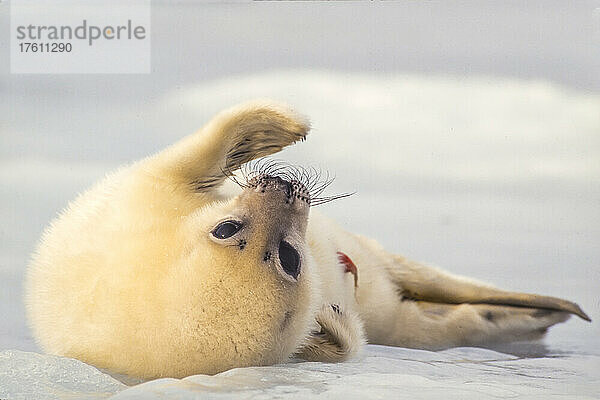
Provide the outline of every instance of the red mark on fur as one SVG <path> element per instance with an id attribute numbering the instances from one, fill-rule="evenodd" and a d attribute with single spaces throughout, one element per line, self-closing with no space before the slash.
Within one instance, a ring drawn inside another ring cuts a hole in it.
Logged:
<path id="1" fill-rule="evenodd" d="M 337 251 L 337 256 L 338 254 L 338 259 L 345 267 L 345 272 L 353 274 L 354 278 L 354 283 L 355 289 L 358 285 L 358 274 L 356 265 L 353 262 L 345 253 Z"/>

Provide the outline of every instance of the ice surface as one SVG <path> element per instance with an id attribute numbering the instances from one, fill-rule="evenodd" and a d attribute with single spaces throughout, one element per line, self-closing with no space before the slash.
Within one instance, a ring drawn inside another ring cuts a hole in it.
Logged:
<path id="1" fill-rule="evenodd" d="M 178 380 L 159 380 L 130 388 L 78 361 L 13 351 L 0 352 L 0 399 L 39 398 L 106 398 L 118 392 L 117 398 L 271 397 L 396 398 L 401 397 L 488 398 L 521 396 L 525 398 L 599 397 L 600 337 L 598 283 L 600 279 L 600 163 L 600 95 L 589 87 L 583 92 L 544 81 L 492 76 L 433 76 L 400 72 L 383 75 L 340 71 L 300 70 L 242 74 L 214 80 L 186 62 L 189 74 L 175 74 L 165 67 L 146 77 L 56 76 L 7 76 L 0 92 L 1 137 L 0 166 L 0 349 L 38 350 L 25 323 L 22 284 L 27 262 L 44 227 L 67 202 L 119 164 L 146 156 L 200 127 L 213 113 L 246 99 L 263 96 L 285 101 L 312 118 L 314 129 L 308 141 L 276 155 L 293 163 L 323 168 L 337 176 L 330 193 L 358 192 L 344 201 L 329 203 L 323 211 L 351 231 L 373 237 L 391 251 L 508 289 L 563 297 L 578 302 L 595 322 L 588 324 L 575 318 L 551 329 L 546 340 L 550 349 L 527 345 L 528 359 L 477 349 L 460 349 L 437 353 L 369 346 L 362 361 L 334 365 L 305 363 L 233 370 L 213 377 L 199 376 Z M 200 52 L 195 62 L 222 72 L 224 56 L 210 58 Z M 187 7 L 182 12 L 198 27 L 210 26 L 196 23 L 207 11 Z M 162 46 L 171 46 L 178 32 L 165 22 Z M 568 65 L 577 65 L 570 50 L 558 57 Z M 508 57 L 528 77 L 538 76 Z M 511 24 L 515 16 L 528 17 L 509 7 Z M 155 54 L 170 54 L 168 49 L 159 47 Z M 270 65 L 275 53 L 267 49 Z M 484 65 L 490 65 L 486 46 Z M 284 66 L 290 66 L 286 51 Z"/>
<path id="2" fill-rule="evenodd" d="M 0 353 L 0 399 L 7 399 L 161 399 L 269 399 L 274 398 L 295 399 L 316 398 L 339 399 L 434 398 L 442 397 L 446 400 L 470 398 L 485 399 L 509 398 L 532 399 L 587 399 L 600 398 L 600 356 L 576 355 L 530 358 L 524 358 L 483 349 L 463 348 L 434 352 L 369 345 L 361 357 L 349 362 L 333 364 L 310 362 L 298 362 L 266 367 L 255 367 L 234 369 L 214 376 L 198 375 L 180 379 L 160 379 L 128 387 L 94 368 L 76 360 L 27 352 L 7 351 Z"/>
<path id="3" fill-rule="evenodd" d="M 0 399 L 4 400 L 61 399 L 104 399 L 126 388 L 126 386 L 108 375 L 89 365 L 74 359 L 14 350 L 0 351 Z"/>
<path id="4" fill-rule="evenodd" d="M 278 398 L 295 399 L 318 398 L 358 399 L 427 398 L 462 399 L 467 398 L 490 399 L 513 397 L 526 398 L 572 398 L 576 395 L 580 398 L 600 396 L 599 357 L 584 357 L 524 359 L 484 349 L 464 348 L 438 352 L 432 352 L 371 345 L 367 347 L 364 358 L 354 361 L 335 364 L 313 363 L 306 362 L 275 366 L 234 369 L 215 376 L 197 375 L 180 380 L 170 379 L 160 379 L 133 387 L 115 395 L 113 399 L 163 399 L 170 398 L 187 399 L 200 398 L 202 393 L 208 398 L 228 399 L 250 398 L 257 399 Z"/>

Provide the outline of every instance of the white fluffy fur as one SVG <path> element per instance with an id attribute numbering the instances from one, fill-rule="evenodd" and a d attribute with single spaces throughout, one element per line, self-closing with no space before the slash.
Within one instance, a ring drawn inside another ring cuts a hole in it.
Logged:
<path id="1" fill-rule="evenodd" d="M 217 189 L 224 179 L 223 171 L 233 171 L 254 158 L 269 155 L 306 136 L 309 123 L 288 108 L 267 102 L 251 102 L 221 113 L 197 133 L 156 154 L 112 174 L 72 202 L 44 233 L 27 275 L 26 297 L 29 319 L 35 336 L 45 351 L 77 358 L 118 373 L 147 378 L 163 376 L 180 377 L 196 373 L 214 373 L 238 366 L 269 364 L 284 361 L 295 352 L 309 359 L 339 361 L 357 353 L 365 339 L 373 343 L 437 349 L 445 347 L 538 337 L 546 328 L 569 317 L 566 312 L 541 310 L 546 308 L 584 315 L 574 304 L 558 299 L 505 292 L 415 263 L 389 253 L 372 240 L 343 231 L 333 222 L 312 209 L 308 224 L 295 218 L 289 225 L 302 256 L 302 270 L 297 282 L 285 281 L 279 271 L 260 262 L 264 245 L 286 217 L 276 210 L 264 211 L 271 206 L 241 197 L 224 198 Z M 256 226 L 246 249 L 219 245 L 210 240 L 208 233 L 223 217 L 248 212 Z M 344 251 L 358 267 L 358 288 L 338 260 L 337 251 Z"/>
<path id="2" fill-rule="evenodd" d="M 309 224 L 308 239 L 312 251 L 317 248 L 324 253 L 319 258 L 319 271 L 329 271 L 321 276 L 326 288 L 324 295 L 330 303 L 340 302 L 346 308 L 357 311 L 365 327 L 369 343 L 428 349 L 441 349 L 456 346 L 477 345 L 539 338 L 547 327 L 566 320 L 569 316 L 568 312 L 556 311 L 543 312 L 532 308 L 503 306 L 490 304 L 465 304 L 444 296 L 455 290 L 466 293 L 465 287 L 473 286 L 485 292 L 497 290 L 489 286 L 470 279 L 452 275 L 438 269 L 415 263 L 387 252 L 374 240 L 343 231 L 336 223 L 313 210 Z M 413 279 L 428 287 L 433 287 L 436 280 L 442 284 L 444 293 L 437 293 L 437 299 L 430 296 L 429 301 L 416 301 L 402 297 L 405 288 Z M 353 277 L 333 258 L 324 257 L 335 249 L 343 250 L 357 265 L 359 278 L 355 297 Z"/>

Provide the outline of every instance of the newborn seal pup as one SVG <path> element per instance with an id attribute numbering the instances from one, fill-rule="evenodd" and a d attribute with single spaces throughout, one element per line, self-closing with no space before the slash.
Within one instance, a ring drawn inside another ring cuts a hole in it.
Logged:
<path id="1" fill-rule="evenodd" d="M 141 378 L 182 377 L 194 374 L 213 374 L 235 367 L 280 363 L 295 355 L 309 360 L 341 361 L 357 353 L 364 342 L 429 349 L 539 338 L 550 326 L 566 320 L 571 313 L 589 321 L 588 316 L 574 303 L 557 298 L 504 291 L 387 253 L 377 242 L 342 230 L 332 221 L 309 208 L 331 199 L 318 196 L 324 187 L 301 169 L 291 170 L 269 162 L 240 182 L 241 194 L 226 198 L 219 189 L 232 173 L 251 160 L 278 152 L 284 147 L 304 138 L 309 130 L 308 121 L 286 107 L 268 102 L 250 102 L 220 113 L 201 130 L 157 154 L 115 171 L 75 200 L 46 229 L 29 268 L 26 285 L 26 301 L 30 325 L 41 347 L 49 353 L 73 357 L 113 372 Z"/>

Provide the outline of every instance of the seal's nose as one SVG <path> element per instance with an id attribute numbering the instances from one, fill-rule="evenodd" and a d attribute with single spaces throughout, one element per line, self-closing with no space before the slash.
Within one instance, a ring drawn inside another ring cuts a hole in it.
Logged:
<path id="1" fill-rule="evenodd" d="M 274 176 L 263 174 L 253 178 L 248 182 L 248 186 L 254 191 L 259 193 L 274 192 L 279 193 L 285 202 L 294 206 L 295 209 L 307 209 L 310 205 L 311 198 L 309 192 L 303 183 L 294 179 L 288 180 L 279 176 Z"/>
<path id="2" fill-rule="evenodd" d="M 293 192 L 292 185 L 290 182 L 279 177 L 276 177 L 277 181 L 277 182 L 285 191 L 287 197 L 290 198 L 292 195 L 292 190 Z"/>
<path id="3" fill-rule="evenodd" d="M 290 182 L 278 176 L 263 176 L 263 180 L 266 186 L 274 186 L 279 189 L 284 191 L 288 199 L 292 197 L 293 188 Z"/>

